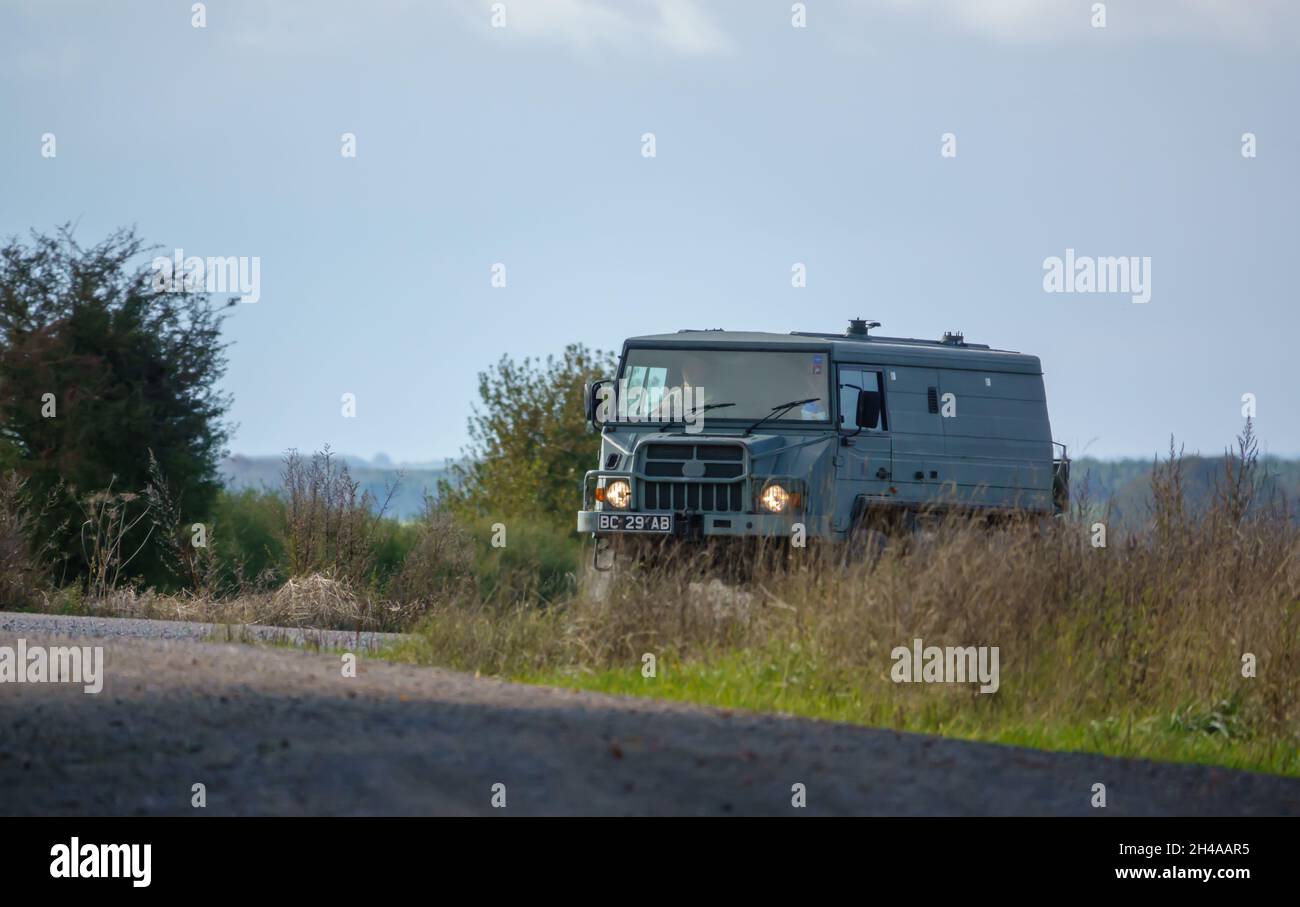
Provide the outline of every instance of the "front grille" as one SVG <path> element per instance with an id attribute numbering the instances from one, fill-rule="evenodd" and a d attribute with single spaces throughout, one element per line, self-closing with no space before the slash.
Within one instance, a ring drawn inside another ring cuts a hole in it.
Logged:
<path id="1" fill-rule="evenodd" d="M 650 444 L 646 448 L 646 459 L 683 460 L 694 458 L 695 445 Z"/>
<path id="2" fill-rule="evenodd" d="M 714 513 L 734 513 L 743 511 L 744 452 L 742 447 L 732 444 L 657 443 L 646 446 L 643 461 L 643 474 L 648 477 L 641 482 L 640 508 L 651 511 L 688 511 Z M 656 481 L 674 479 L 679 481 Z"/>
<path id="3" fill-rule="evenodd" d="M 647 461 L 645 465 L 645 472 L 647 476 L 659 478 L 692 478 L 697 477 L 718 479 L 737 478 L 743 474 L 743 464 L 737 463 L 718 463 L 704 462 L 700 464 L 702 471 L 696 475 L 687 474 L 684 470 L 684 463 L 680 461 Z"/>
<path id="4" fill-rule="evenodd" d="M 685 460 L 694 457 L 704 460 L 738 462 L 743 460 L 743 450 L 740 446 L 709 444 L 694 445 L 686 444 L 651 444 L 646 446 L 646 458 L 656 460 Z"/>
<path id="5" fill-rule="evenodd" d="M 649 511 L 689 511 L 715 513 L 730 513 L 743 511 L 743 482 L 722 483 L 716 482 L 671 482 L 643 481 L 642 486 L 641 509 Z"/>

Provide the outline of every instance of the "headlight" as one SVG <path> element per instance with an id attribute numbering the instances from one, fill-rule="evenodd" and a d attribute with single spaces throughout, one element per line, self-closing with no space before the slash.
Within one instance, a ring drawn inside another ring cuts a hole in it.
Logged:
<path id="1" fill-rule="evenodd" d="M 789 494 L 785 488 L 778 484 L 770 484 L 763 488 L 760 498 L 760 504 L 766 510 L 772 513 L 784 513 L 789 504 Z"/>
<path id="2" fill-rule="evenodd" d="M 626 509 L 630 503 L 631 493 L 630 484 L 625 480 L 617 479 L 609 482 L 604 489 L 604 501 L 616 509 Z"/>

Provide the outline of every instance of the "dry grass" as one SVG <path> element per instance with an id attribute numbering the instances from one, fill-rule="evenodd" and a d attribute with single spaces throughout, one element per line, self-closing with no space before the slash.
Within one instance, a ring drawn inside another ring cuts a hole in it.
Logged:
<path id="1" fill-rule="evenodd" d="M 353 584 L 364 584 L 373 573 L 378 540 L 386 511 L 397 486 L 390 486 L 385 501 L 379 502 L 353 479 L 345 462 L 337 459 L 328 447 L 306 459 L 293 449 L 285 455 L 282 475 L 287 523 L 285 530 L 289 576 L 299 576 L 326 573 L 347 577 Z"/>
<path id="2" fill-rule="evenodd" d="M 664 552 L 653 563 L 538 593 L 536 583 L 478 581 L 472 565 L 487 552 L 501 561 L 496 569 L 540 575 L 544 563 L 515 537 L 509 549 L 493 549 L 436 513 L 428 518 L 395 586 L 396 601 L 382 600 L 341 570 L 312 569 L 275 591 L 223 598 L 116 591 L 84 603 L 47 602 L 47 609 L 212 622 L 357 630 L 404 630 L 421 621 L 395 657 L 494 675 L 1050 747 L 1203 761 L 1300 775 L 1300 528 L 1286 501 L 1257 499 L 1253 440 L 1248 430 L 1226 464 L 1212 503 L 1199 509 L 1184 500 L 1181 458 L 1175 453 L 1152 468 L 1152 509 L 1139 532 L 1111 532 L 1105 548 L 1093 545 L 1095 514 L 1085 499 L 1070 518 L 994 527 L 959 516 L 936 520 L 923 531 L 895 538 L 882 552 L 869 545 L 771 549 L 720 560 L 723 574 L 745 573 L 743 582 L 719 582 L 717 552 L 681 547 Z M 970 685 L 893 683 L 891 652 L 920 638 L 926 646 L 997 646 L 1000 654 L 1000 689 L 982 696 Z M 300 534 L 338 545 L 337 521 L 321 517 Z M 655 678 L 641 675 L 646 653 L 658 659 Z M 1245 676 L 1242 659 L 1254 660 L 1254 676 Z"/>
<path id="3" fill-rule="evenodd" d="M 1282 502 L 1245 501 L 1231 468 L 1217 501 L 1203 513 L 1192 513 L 1180 496 L 1176 455 L 1153 471 L 1155 502 L 1147 530 L 1093 547 L 1091 517 L 990 528 L 967 519 L 949 518 L 918 535 L 897 539 L 879 557 L 863 548 L 779 551 L 780 568 L 760 567 L 739 589 L 712 581 L 704 558 L 681 553 L 652 569 L 625 571 L 602 589 L 590 583 L 563 604 L 549 608 L 453 603 L 439 605 L 403 657 L 510 677 L 740 706 L 777 709 L 871 724 L 1113 753 L 1196 759 L 1300 774 L 1300 531 Z M 919 638 L 928 646 L 998 646 L 1002 687 L 994 695 L 979 695 L 968 685 L 894 684 L 890 652 Z M 640 673 L 646 652 L 658 658 L 660 675 L 649 682 Z M 1243 655 L 1256 660 L 1255 677 L 1243 677 Z"/>
<path id="4" fill-rule="evenodd" d="M 232 625 L 243 625 L 332 630 L 394 632 L 406 629 L 425 612 L 422 605 L 383 601 L 357 594 L 346 580 L 315 574 L 291 579 L 274 592 L 246 594 L 228 598 L 191 594 L 171 595 L 122 587 L 95 598 L 70 600 L 66 593 L 47 594 L 43 611 L 132 618 L 173 620 Z"/>

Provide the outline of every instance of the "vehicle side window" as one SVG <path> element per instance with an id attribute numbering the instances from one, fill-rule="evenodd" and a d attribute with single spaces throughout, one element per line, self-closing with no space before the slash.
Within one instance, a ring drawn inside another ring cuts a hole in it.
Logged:
<path id="1" fill-rule="evenodd" d="M 862 388 L 862 369 L 840 367 L 839 372 L 839 395 L 840 426 L 848 431 L 856 430 L 858 426 L 855 418 L 858 394 Z"/>
<path id="2" fill-rule="evenodd" d="M 839 396 L 841 428 L 850 431 L 856 431 L 859 427 L 856 420 L 859 393 L 874 393 L 880 401 L 880 415 L 874 425 L 860 426 L 867 431 L 885 431 L 887 426 L 883 403 L 883 385 L 881 373 L 870 369 L 848 368 L 841 368 L 839 372 Z"/>

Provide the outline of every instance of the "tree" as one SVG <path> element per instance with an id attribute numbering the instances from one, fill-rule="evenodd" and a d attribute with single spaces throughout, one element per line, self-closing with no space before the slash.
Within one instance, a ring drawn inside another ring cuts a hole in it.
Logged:
<path id="1" fill-rule="evenodd" d="M 150 452 L 170 485 L 179 512 L 195 523 L 206 518 L 219 488 L 218 464 L 228 432 L 222 420 L 230 400 L 215 388 L 226 367 L 220 335 L 221 317 L 205 294 L 152 286 L 153 271 L 140 259 L 146 248 L 133 229 L 120 229 L 92 248 L 81 247 L 66 225 L 51 236 L 33 232 L 27 245 L 12 237 L 0 250 L 0 459 L 12 465 L 38 495 L 64 485 L 63 503 L 45 516 L 39 528 L 51 538 L 71 568 L 85 575 L 82 535 L 85 496 L 111 488 L 116 492 L 143 492 L 149 483 Z M 161 550 L 147 540 L 154 527 L 146 519 L 132 529 L 122 548 L 131 552 L 144 545 L 129 571 L 160 586 L 171 580 Z"/>
<path id="2" fill-rule="evenodd" d="M 544 364 L 526 357 L 521 364 L 504 355 L 492 370 L 479 373 L 480 406 L 476 406 L 469 422 L 470 444 L 461 463 L 452 467 L 453 480 L 440 482 L 439 495 L 453 509 L 493 517 L 532 517 L 561 526 L 572 523 L 580 503 L 580 483 L 584 472 L 597 466 L 600 438 L 587 430 L 582 403 L 584 383 L 613 374 L 614 355 L 571 343 L 559 359 L 548 356 Z"/>

